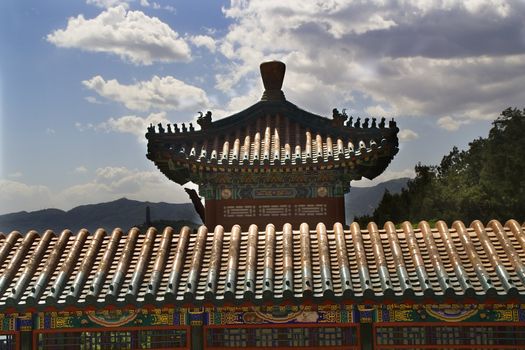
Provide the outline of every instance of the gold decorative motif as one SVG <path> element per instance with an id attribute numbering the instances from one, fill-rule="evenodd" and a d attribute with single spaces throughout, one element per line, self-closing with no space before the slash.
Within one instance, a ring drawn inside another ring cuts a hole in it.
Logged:
<path id="1" fill-rule="evenodd" d="M 70 317 L 57 317 L 55 320 L 55 327 L 58 328 L 69 328 L 73 327 Z"/>
<path id="2" fill-rule="evenodd" d="M 323 321 L 325 322 L 334 323 L 339 323 L 340 321 L 340 313 L 338 312 L 332 311 L 328 311 L 323 313 L 324 319 Z"/>
<path id="3" fill-rule="evenodd" d="M 227 312 L 225 313 L 221 313 L 221 324 L 232 324 L 239 323 L 235 314 L 233 313 Z"/>
<path id="4" fill-rule="evenodd" d="M 192 308 L 188 310 L 188 313 L 191 314 L 199 315 L 204 313 L 205 311 L 204 307 L 200 308 Z"/>
<path id="5" fill-rule="evenodd" d="M 504 321 L 509 322 L 518 321 L 518 315 L 517 310 L 499 310 L 497 311 L 496 312 L 496 320 L 499 321 Z"/>
<path id="6" fill-rule="evenodd" d="M 316 322 L 318 317 L 317 312 L 308 312 L 301 308 L 296 309 L 298 310 L 275 309 L 261 310 L 263 309 L 254 308 L 253 311 L 257 317 L 265 321 L 273 323 L 287 323 L 294 320 L 298 320 L 300 322 Z"/>
<path id="7" fill-rule="evenodd" d="M 361 305 L 357 305 L 358 310 L 362 312 L 365 311 L 374 311 L 375 309 L 375 307 L 373 306 Z M 390 305 L 388 305 L 387 308 L 390 308 Z"/>
<path id="8" fill-rule="evenodd" d="M 402 322 L 413 321 L 411 315 L 411 310 L 394 310 L 393 313 L 393 321 L 396 322 Z"/>
<path id="9" fill-rule="evenodd" d="M 104 310 L 103 312 L 97 313 L 88 314 L 88 318 L 93 322 L 99 325 L 106 327 L 118 327 L 127 324 L 135 319 L 140 311 L 134 310 L 130 310 L 124 313 L 118 314 L 115 312 L 110 313 L 108 310 Z"/>
<path id="10" fill-rule="evenodd" d="M 426 305 L 425 307 L 428 314 L 440 320 L 447 322 L 456 322 L 463 321 L 477 314 L 478 310 L 478 306 L 471 304 L 461 305 L 453 304 L 451 305 L 441 304 L 439 305 Z"/>
<path id="11" fill-rule="evenodd" d="M 170 319 L 169 314 L 164 314 L 158 313 L 160 314 L 156 314 L 153 318 L 153 325 L 169 325 L 170 323 Z"/>
<path id="12" fill-rule="evenodd" d="M 326 197 L 328 194 L 328 189 L 326 187 L 322 186 L 320 187 L 318 187 L 317 191 L 317 195 L 320 197 Z"/>
<path id="13" fill-rule="evenodd" d="M 232 196 L 232 191 L 230 189 L 226 188 L 224 188 L 221 192 L 221 198 L 224 199 L 230 199 Z"/>

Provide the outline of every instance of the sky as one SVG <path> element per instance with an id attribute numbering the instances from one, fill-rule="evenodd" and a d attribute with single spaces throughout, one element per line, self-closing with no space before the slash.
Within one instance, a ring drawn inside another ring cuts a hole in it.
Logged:
<path id="1" fill-rule="evenodd" d="M 329 117 L 333 108 L 346 109 L 349 115 L 395 117 L 399 127 L 400 151 L 385 172 L 374 180 L 353 181 L 352 186 L 368 186 L 390 179 L 413 175 L 415 163 L 436 164 L 455 146 L 465 150 L 473 139 L 486 136 L 493 120 L 507 107 L 525 108 L 525 0 L 382 0 L 360 1 L 349 0 L 285 1 L 278 0 L 184 1 L 136 0 L 38 1 L 2 0 L 0 4 L 0 214 L 54 207 L 67 210 L 79 205 L 114 200 L 123 197 L 146 201 L 187 202 L 188 198 L 182 187 L 167 180 L 146 157 L 145 130 L 149 123 L 195 121 L 199 111 L 211 110 L 215 121 L 248 107 L 260 99 L 263 89 L 259 74 L 259 63 L 269 60 L 282 60 L 288 66 L 283 89 L 288 100 L 309 111 Z"/>

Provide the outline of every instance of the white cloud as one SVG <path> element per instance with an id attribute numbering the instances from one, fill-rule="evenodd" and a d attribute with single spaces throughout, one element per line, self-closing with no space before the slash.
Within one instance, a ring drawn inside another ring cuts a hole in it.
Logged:
<path id="1" fill-rule="evenodd" d="M 117 6 L 123 6 L 127 8 L 128 7 L 128 3 L 133 0 L 87 0 L 86 2 L 87 4 L 96 6 L 102 8 L 109 8 Z"/>
<path id="2" fill-rule="evenodd" d="M 399 171 L 395 171 L 387 170 L 377 177 L 371 180 L 364 178 L 358 181 L 352 181 L 350 186 L 357 187 L 369 187 L 374 186 L 380 183 L 391 180 L 401 178 L 415 178 L 415 172 L 413 168 L 409 168 Z"/>
<path id="3" fill-rule="evenodd" d="M 183 188 L 167 179 L 164 175 L 157 171 L 142 171 L 135 169 L 129 169 L 125 167 L 115 167 L 110 166 L 102 168 L 96 169 L 94 179 L 86 183 L 70 187 L 60 192 L 59 197 L 59 204 L 66 207 L 70 207 L 87 203 L 95 203 L 114 200 L 123 197 L 139 200 L 157 201 L 174 202 L 189 202 L 188 197 Z"/>
<path id="4" fill-rule="evenodd" d="M 78 131 L 83 132 L 87 130 L 92 130 L 96 129 L 94 125 L 91 123 L 86 123 L 86 124 L 78 122 L 75 122 L 75 127 Z"/>
<path id="5" fill-rule="evenodd" d="M 525 99 L 525 90 L 520 88 L 525 77 L 525 55 L 513 56 L 440 59 L 417 57 L 391 59 L 386 57 L 379 62 L 387 71 L 388 76 L 362 80 L 361 86 L 370 96 L 379 101 L 391 104 L 400 114 L 417 116 L 426 115 L 441 117 L 453 114 L 469 119 L 493 119 L 499 112 L 507 107 L 517 105 Z"/>
<path id="6" fill-rule="evenodd" d="M 442 128 L 449 131 L 457 131 L 460 127 L 462 125 L 467 124 L 470 122 L 467 120 L 461 120 L 455 119 L 449 116 L 445 116 L 440 118 L 439 118 L 437 122 L 437 125 Z"/>
<path id="7" fill-rule="evenodd" d="M 116 80 L 106 80 L 100 76 L 96 76 L 88 80 L 82 81 L 83 85 L 99 94 L 101 96 L 110 100 L 121 103 L 131 110 L 141 111 L 156 110 L 188 110 L 202 108 L 208 106 L 209 102 L 205 91 L 195 86 L 186 83 L 171 76 L 167 76 L 163 77 L 153 76 L 150 81 L 140 81 L 134 84 L 128 85 L 121 84 Z"/>
<path id="8" fill-rule="evenodd" d="M 385 109 L 383 106 L 379 105 L 376 105 L 372 106 L 366 107 L 364 111 L 369 115 L 377 117 L 381 117 L 390 115 L 394 112 L 393 111 Z"/>
<path id="9" fill-rule="evenodd" d="M 255 0 L 251 1 L 232 1 L 223 13 L 234 22 L 224 38 L 217 40 L 217 48 L 231 63 L 216 74 L 216 87 L 236 98 L 246 95 L 245 85 L 256 73 L 254 69 L 261 61 L 279 59 L 287 63 L 287 76 L 284 83 L 284 91 L 288 98 L 305 108 L 320 113 L 327 113 L 331 108 L 351 101 L 354 96 L 364 96 L 371 107 L 366 108 L 368 113 L 374 114 L 440 117 L 454 115 L 466 119 L 492 119 L 507 106 L 518 106 L 525 98 L 525 90 L 521 88 L 525 75 L 525 46 L 523 42 L 525 7 L 521 2 L 500 0 L 444 1 L 362 1 L 284 2 L 277 0 Z"/>
<path id="10" fill-rule="evenodd" d="M 211 36 L 205 35 L 196 35 L 198 36 L 194 36 L 190 37 L 191 42 L 196 46 L 199 47 L 203 47 L 207 48 L 210 52 L 214 53 L 216 50 L 216 45 L 215 38 L 214 40 Z"/>
<path id="11" fill-rule="evenodd" d="M 23 173 L 19 171 L 16 172 L 8 174 L 8 177 L 11 178 L 19 178 L 23 176 Z"/>
<path id="12" fill-rule="evenodd" d="M 404 142 L 414 140 L 419 138 L 419 135 L 414 131 L 410 129 L 403 129 L 399 131 L 398 136 L 400 141 Z"/>
<path id="13" fill-rule="evenodd" d="M 89 102 L 89 103 L 96 104 L 102 104 L 101 100 L 100 102 L 96 97 L 91 96 L 87 96 L 86 98 L 85 96 L 85 100 Z"/>
<path id="14" fill-rule="evenodd" d="M 27 211 L 47 208 L 51 202 L 52 194 L 49 188 L 45 186 L 35 185 L 29 185 L 21 182 L 8 180 L 0 179 L 0 198 L 3 198 L 0 202 L 0 213 L 16 212 L 25 210 Z"/>
<path id="15" fill-rule="evenodd" d="M 130 170 L 124 167 L 120 167 L 108 166 L 101 168 L 97 168 L 95 172 L 97 176 L 98 179 L 102 179 L 109 180 L 118 178 L 129 175 L 131 174 Z"/>
<path id="16" fill-rule="evenodd" d="M 48 208 L 58 208 L 67 210 L 79 205 L 109 201 L 124 197 L 131 199 L 156 202 L 182 203 L 190 201 L 183 187 L 172 182 L 157 170 L 149 171 L 109 166 L 96 169 L 94 178 L 86 182 L 78 184 L 59 190 L 52 190 L 46 186 L 30 185 L 20 182 L 0 179 L 0 214 L 25 210 L 30 211 Z M 189 183 L 186 187 L 195 187 Z"/>
<path id="17" fill-rule="evenodd" d="M 79 166 L 74 169 L 74 173 L 81 174 L 83 174 L 87 172 L 89 170 L 83 165 L 81 165 Z"/>
<path id="18" fill-rule="evenodd" d="M 104 122 L 94 125 L 91 124 L 85 125 L 78 123 L 77 127 L 80 131 L 89 130 L 111 132 L 134 134 L 140 142 L 146 142 L 144 136 L 147 130 L 147 127 L 151 124 L 156 125 L 161 122 L 166 128 L 166 124 L 171 122 L 166 117 L 166 113 L 161 112 L 159 113 L 153 113 L 145 117 L 141 117 L 133 115 L 124 116 L 117 118 L 111 118 Z"/>
<path id="19" fill-rule="evenodd" d="M 146 142 L 144 136 L 149 125 L 152 124 L 156 127 L 158 123 L 162 123 L 165 129 L 168 123 L 172 123 L 166 118 L 164 111 L 159 113 L 153 113 L 145 117 L 142 117 L 134 115 L 130 115 L 114 118 L 112 117 L 105 121 L 97 124 L 76 122 L 75 125 L 76 129 L 81 132 L 90 131 L 112 133 L 110 132 L 129 134 L 136 136 L 139 142 Z"/>
<path id="20" fill-rule="evenodd" d="M 49 135 L 53 135 L 57 132 L 52 128 L 48 128 L 50 127 L 46 128 L 45 133 Z"/>
<path id="21" fill-rule="evenodd" d="M 111 53 L 117 55 L 122 59 L 137 64 L 150 65 L 154 62 L 188 62 L 191 58 L 191 51 L 187 43 L 174 31 L 165 23 L 155 17 L 150 17 L 140 11 L 128 11 L 124 6 L 120 5 L 106 10 L 93 19 L 85 19 L 83 15 L 70 18 L 65 29 L 59 29 L 47 35 L 47 40 L 59 47 L 72 48 L 78 48 L 87 51 Z"/>
<path id="22" fill-rule="evenodd" d="M 175 7 L 170 5 L 167 5 L 163 7 L 163 9 L 174 14 L 176 13 L 176 9 Z M 154 2 L 154 7 L 155 5 L 160 6 L 159 4 L 155 3 Z"/>

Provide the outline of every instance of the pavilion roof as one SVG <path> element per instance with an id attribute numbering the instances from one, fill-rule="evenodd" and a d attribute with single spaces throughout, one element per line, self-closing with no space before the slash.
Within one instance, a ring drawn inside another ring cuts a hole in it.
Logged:
<path id="1" fill-rule="evenodd" d="M 213 121 L 211 111 L 197 119 L 200 129 L 196 129 L 193 124 L 149 126 L 146 136 L 148 143 L 148 156 L 169 179 L 182 184 L 189 182 L 191 172 L 244 171 L 252 172 L 269 171 L 304 171 L 304 169 L 319 169 L 348 168 L 353 174 L 353 179 L 360 179 L 362 175 L 371 179 L 382 173 L 398 151 L 398 143 L 397 134 L 399 130 L 394 120 L 387 121 L 384 117 L 379 120 L 375 118 L 358 118 L 348 117 L 344 111 L 332 110 L 332 117 L 328 118 L 308 112 L 285 99 L 284 94 L 280 89 L 284 75 L 282 70 L 282 76 L 271 84 L 265 84 L 266 88 L 261 101 L 235 114 Z M 276 65 L 284 69 L 278 62 L 269 62 L 269 67 Z"/>
<path id="2" fill-rule="evenodd" d="M 143 233 L 134 228 L 127 232 L 116 229 L 110 234 L 101 229 L 92 234 L 84 229 L 75 234 L 67 230 L 57 235 L 49 230 L 41 234 L 36 232 L 0 234 L 0 312 L 78 308 L 95 308 L 154 305 L 247 305 L 291 303 L 374 303 L 453 302 L 522 302 L 525 298 L 525 226 L 511 219 L 503 226 L 497 221 L 491 221 L 486 227 L 477 220 L 468 227 L 458 220 L 450 227 L 439 221 L 433 229 L 424 221 L 415 228 L 407 222 L 397 229 L 389 222 L 380 230 L 374 222 L 363 230 L 354 222 L 348 230 L 338 223 L 331 229 L 320 223 L 314 230 L 305 224 L 293 228 L 289 225 L 277 228 L 272 225 L 259 229 L 254 225 L 244 229 L 235 225 L 229 232 L 218 226 L 211 232 L 203 225 L 196 231 L 184 228 L 177 232 L 170 228 L 158 233 L 153 227 Z"/>

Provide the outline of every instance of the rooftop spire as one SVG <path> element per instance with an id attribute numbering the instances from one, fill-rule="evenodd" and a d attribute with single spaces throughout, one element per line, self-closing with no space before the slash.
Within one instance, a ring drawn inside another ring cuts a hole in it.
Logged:
<path id="1" fill-rule="evenodd" d="M 286 67 L 284 63 L 279 61 L 270 61 L 268 62 L 264 62 L 260 64 L 260 69 L 261 75 L 265 89 L 261 100 L 266 101 L 285 100 L 284 94 L 281 90 L 285 73 Z"/>

